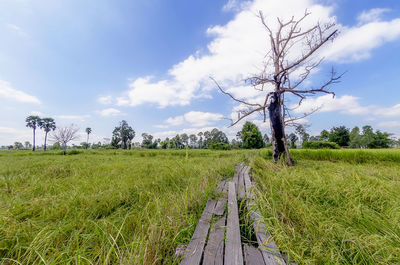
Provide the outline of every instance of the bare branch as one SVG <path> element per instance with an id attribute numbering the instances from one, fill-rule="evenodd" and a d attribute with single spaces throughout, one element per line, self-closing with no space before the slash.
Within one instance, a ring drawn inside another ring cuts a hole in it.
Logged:
<path id="1" fill-rule="evenodd" d="M 221 87 L 213 77 L 210 77 L 210 79 L 214 81 L 214 82 L 222 93 L 229 96 L 232 99 L 240 103 L 250 106 L 261 107 L 261 105 L 256 103 L 252 103 L 246 102 L 242 100 L 235 98 L 231 93 L 227 92 L 221 88 Z"/>
<path id="2" fill-rule="evenodd" d="M 71 126 L 61 127 L 57 128 L 55 131 L 50 134 L 49 139 L 50 141 L 54 142 L 58 142 L 63 145 L 64 155 L 68 143 L 71 141 L 78 139 L 80 137 L 76 134 L 79 130 L 80 129 L 76 127 L 73 125 L 69 125 Z"/>
<path id="3" fill-rule="evenodd" d="M 304 113 L 301 116 L 297 117 L 290 117 L 289 110 L 289 109 L 285 107 L 286 111 L 287 114 L 288 112 L 289 119 L 285 119 L 285 125 L 288 126 L 296 126 L 300 123 L 295 122 L 307 117 L 320 110 L 321 108 L 321 106 L 320 106 L 316 108 L 311 110 L 310 112 Z"/>

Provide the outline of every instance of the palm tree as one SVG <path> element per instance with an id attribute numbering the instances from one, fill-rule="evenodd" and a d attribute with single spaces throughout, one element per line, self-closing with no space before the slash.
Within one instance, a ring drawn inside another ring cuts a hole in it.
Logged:
<path id="1" fill-rule="evenodd" d="M 45 152 L 46 150 L 47 136 L 50 131 L 53 130 L 53 132 L 56 128 L 56 125 L 54 119 L 52 118 L 43 118 L 39 123 L 40 128 L 44 130 L 45 132 L 44 150 Z"/>
<path id="2" fill-rule="evenodd" d="M 93 130 L 89 127 L 87 128 L 85 129 L 87 130 L 85 130 L 87 134 L 87 145 L 86 150 L 89 146 L 89 142 L 88 144 L 89 139 L 89 135 L 92 131 Z"/>
<path id="3" fill-rule="evenodd" d="M 41 120 L 39 116 L 35 116 L 31 115 L 26 118 L 26 127 L 29 127 L 33 129 L 33 146 L 32 151 L 35 151 L 35 131 L 37 127 L 40 124 Z"/>

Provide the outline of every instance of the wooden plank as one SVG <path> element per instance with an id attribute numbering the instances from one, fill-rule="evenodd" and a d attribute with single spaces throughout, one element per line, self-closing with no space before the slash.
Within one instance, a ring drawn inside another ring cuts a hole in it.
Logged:
<path id="1" fill-rule="evenodd" d="M 244 165 L 245 164 L 241 163 L 235 167 L 235 171 L 233 179 L 233 181 L 235 184 L 236 191 L 238 191 L 239 185 L 239 176 L 244 167 Z"/>
<path id="2" fill-rule="evenodd" d="M 244 181 L 246 193 L 246 197 L 248 201 L 252 199 L 253 196 L 252 193 L 251 187 L 253 186 L 251 182 L 249 174 L 249 170 L 247 170 L 244 175 Z"/>
<path id="3" fill-rule="evenodd" d="M 215 189 L 215 193 L 222 192 L 225 186 L 226 182 L 226 180 L 222 180 L 217 186 L 216 191 Z"/>
<path id="4" fill-rule="evenodd" d="M 260 250 L 251 246 L 247 245 L 244 245 L 244 260 L 246 265 L 265 265 L 263 257 Z"/>
<path id="5" fill-rule="evenodd" d="M 216 200 L 209 200 L 207 203 L 205 208 L 201 216 L 198 224 L 196 227 L 190 242 L 186 249 L 186 253 L 180 264 L 185 265 L 196 265 L 200 264 L 204 248 L 210 225 L 210 222 L 212 217 L 212 213 L 216 204 Z"/>
<path id="6" fill-rule="evenodd" d="M 249 170 L 245 170 L 244 179 L 246 189 L 247 205 L 249 211 L 252 211 L 250 215 L 251 220 L 253 223 L 253 229 L 254 229 L 259 247 L 265 263 L 267 265 L 279 265 L 286 264 L 280 252 L 275 243 L 271 238 L 271 234 L 266 234 L 266 229 L 259 211 L 255 209 L 254 195 L 252 190 L 253 184 L 250 179 Z"/>
<path id="7" fill-rule="evenodd" d="M 249 171 L 248 170 L 247 167 L 244 167 L 239 174 L 238 187 L 238 195 L 239 199 L 244 199 L 245 195 L 245 191 L 244 176 L 245 173 Z"/>
<path id="8" fill-rule="evenodd" d="M 227 193 L 226 195 L 228 188 L 228 183 L 226 182 L 224 187 L 222 191 L 222 197 L 218 198 L 216 205 L 214 209 L 214 215 L 220 216 L 224 215 L 227 199 Z"/>
<path id="9" fill-rule="evenodd" d="M 254 211 L 250 216 L 253 222 L 253 228 L 256 234 L 257 241 L 266 265 L 281 265 L 286 264 L 281 254 L 274 241 L 272 240 L 271 235 L 266 233 L 266 229 L 261 217 L 260 213 L 258 211 Z"/>
<path id="10" fill-rule="evenodd" d="M 224 215 L 217 221 L 212 225 L 210 235 L 206 247 L 204 251 L 203 265 L 223 265 L 223 261 L 224 241 L 225 230 L 226 216 Z"/>
<path id="11" fill-rule="evenodd" d="M 239 171 L 237 171 L 239 170 L 235 171 L 233 178 L 233 180 L 232 180 L 235 186 L 235 190 L 237 190 L 238 186 Z"/>
<path id="12" fill-rule="evenodd" d="M 243 258 L 241 242 L 240 233 L 239 222 L 238 209 L 236 197 L 236 191 L 234 182 L 229 182 L 228 187 L 228 208 L 227 227 L 226 231 L 225 252 L 225 264 L 234 265 L 243 265 Z"/>

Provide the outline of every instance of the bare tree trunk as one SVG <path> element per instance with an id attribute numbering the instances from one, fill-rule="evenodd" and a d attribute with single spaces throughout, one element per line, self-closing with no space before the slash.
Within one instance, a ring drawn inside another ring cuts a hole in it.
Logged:
<path id="1" fill-rule="evenodd" d="M 36 147 L 35 149 L 35 129 L 33 129 L 33 146 L 32 151 L 35 151 Z"/>
<path id="2" fill-rule="evenodd" d="M 286 160 L 288 165 L 291 166 L 293 165 L 293 161 L 290 154 L 288 146 L 286 139 L 286 135 L 283 139 L 285 148 L 286 156 Z"/>
<path id="3" fill-rule="evenodd" d="M 66 148 L 67 148 L 66 144 L 63 144 L 63 155 L 66 155 Z"/>
<path id="4" fill-rule="evenodd" d="M 284 138 L 284 129 L 282 120 L 281 109 L 281 101 L 280 96 L 278 92 L 273 92 L 271 96 L 270 104 L 268 107 L 269 114 L 271 126 L 271 134 L 273 150 L 273 158 L 274 162 L 277 162 L 281 156 L 285 151 L 285 144 L 283 140 Z"/>
<path id="5" fill-rule="evenodd" d="M 89 136 L 89 132 L 87 135 L 87 140 L 86 145 L 87 143 L 86 148 L 87 149 L 88 149 L 89 143 L 88 144 Z"/>
<path id="6" fill-rule="evenodd" d="M 46 149 L 47 136 L 48 132 L 45 132 L 45 136 L 44 147 L 44 151 L 46 151 L 47 147 Z"/>

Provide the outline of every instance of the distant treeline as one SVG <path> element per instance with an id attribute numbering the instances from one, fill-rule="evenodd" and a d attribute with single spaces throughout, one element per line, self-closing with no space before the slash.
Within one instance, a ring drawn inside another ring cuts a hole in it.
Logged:
<path id="1" fill-rule="evenodd" d="M 220 130 L 215 128 L 210 131 L 200 132 L 196 134 L 178 134 L 171 138 L 168 137 L 163 140 L 147 133 L 142 133 L 142 142 L 133 142 L 136 134 L 132 127 L 123 119 L 118 126 L 114 128 L 111 139 L 104 138 L 105 142 L 89 143 L 89 136 L 92 132 L 91 128 L 86 128 L 87 140 L 77 145 L 68 146 L 68 148 L 81 149 L 120 149 L 144 148 L 149 149 L 182 149 L 186 148 L 197 149 L 216 149 L 221 150 L 271 147 L 270 137 L 266 134 L 262 135 L 258 127 L 253 122 L 247 122 L 243 125 L 242 130 L 236 133 L 236 137 L 230 141 L 225 133 Z M 302 148 L 313 149 L 328 148 L 333 149 L 342 147 L 353 148 L 387 148 L 400 146 L 400 138 L 392 137 L 392 134 L 378 130 L 374 131 L 372 127 L 368 125 L 362 127 L 361 129 L 357 126 L 350 130 L 344 126 L 334 127 L 329 130 L 322 130 L 320 134 L 315 136 L 311 135 L 307 132 L 307 127 L 303 125 L 298 125 L 292 133 L 285 136 L 291 148 Z M 54 139 L 64 139 L 59 137 L 57 129 L 76 133 L 77 129 L 73 127 L 56 128 L 55 121 L 51 118 L 46 118 L 42 119 L 36 116 L 29 116 L 26 120 L 27 126 L 33 129 L 34 140 L 36 128 L 43 129 L 47 139 L 47 133 L 54 131 L 50 136 L 54 143 L 47 148 L 53 150 L 61 150 L 67 148 L 67 142 L 54 141 Z M 34 146 L 28 140 L 24 144 L 17 142 L 12 145 L 0 147 L 2 149 L 12 149 L 16 150 L 27 149 L 46 149 L 46 143 L 42 146 Z"/>

